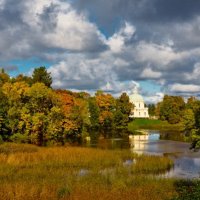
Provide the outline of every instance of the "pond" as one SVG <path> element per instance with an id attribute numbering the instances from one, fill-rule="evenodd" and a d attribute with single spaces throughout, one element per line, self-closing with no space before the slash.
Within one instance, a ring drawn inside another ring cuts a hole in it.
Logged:
<path id="1" fill-rule="evenodd" d="M 183 137 L 181 133 L 164 132 L 148 130 L 141 130 L 145 135 L 139 135 L 129 136 L 129 138 L 114 138 L 106 139 L 102 137 L 88 141 L 85 145 L 87 146 L 106 149 L 129 149 L 133 152 L 140 154 L 162 155 L 170 157 L 174 162 L 174 166 L 171 170 L 161 176 L 166 177 L 171 177 L 191 179 L 200 177 L 200 152 L 195 152 L 189 149 L 190 145 L 189 143 L 182 142 Z M 181 140 L 179 141 L 173 141 L 175 140 Z"/>

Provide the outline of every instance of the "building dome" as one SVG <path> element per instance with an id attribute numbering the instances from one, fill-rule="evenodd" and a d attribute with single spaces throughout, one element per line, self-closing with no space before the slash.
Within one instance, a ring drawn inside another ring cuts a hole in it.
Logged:
<path id="1" fill-rule="evenodd" d="M 129 99 L 131 103 L 140 102 L 144 102 L 143 97 L 140 95 L 136 93 L 135 93 L 131 95 L 130 94 Z"/>

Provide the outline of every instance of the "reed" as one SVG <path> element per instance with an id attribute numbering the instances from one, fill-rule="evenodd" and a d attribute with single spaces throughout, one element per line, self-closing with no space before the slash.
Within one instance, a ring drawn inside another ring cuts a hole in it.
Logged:
<path id="1" fill-rule="evenodd" d="M 156 200 L 165 199 L 169 199 L 176 193 L 173 187 L 174 180 L 163 179 L 153 176 L 143 174 L 158 173 L 157 167 L 154 172 L 154 166 L 151 162 L 160 163 L 165 163 L 167 158 L 155 157 L 150 157 L 145 155 L 139 156 L 127 150 L 105 150 L 88 148 L 74 147 L 46 147 L 41 148 L 27 145 L 26 146 L 7 144 L 3 144 L 0 148 L 5 150 L 0 152 L 0 199 L 8 200 L 35 199 L 39 200 L 46 199 L 50 200 L 59 199 L 88 199 L 135 199 L 146 200 L 152 199 Z M 137 160 L 129 166 L 124 166 L 125 160 Z M 147 171 L 144 165 L 150 165 Z M 163 164 L 167 169 L 168 164 Z M 30 147 L 31 150 L 25 149 Z M 11 151 L 11 149 L 16 149 Z"/>
<path id="2" fill-rule="evenodd" d="M 173 161 L 167 157 L 159 156 L 148 155 L 145 155 L 138 157 L 136 161 L 135 165 L 133 165 L 132 169 L 134 173 L 154 173 L 156 174 L 164 172 L 172 167 L 173 167 Z"/>

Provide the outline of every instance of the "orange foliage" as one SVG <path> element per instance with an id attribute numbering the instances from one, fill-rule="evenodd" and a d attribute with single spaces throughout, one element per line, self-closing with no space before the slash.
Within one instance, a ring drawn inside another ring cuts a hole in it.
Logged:
<path id="1" fill-rule="evenodd" d="M 102 95 L 97 95 L 96 97 L 97 105 L 98 105 L 100 109 L 105 110 L 109 110 L 113 108 L 115 104 L 115 99 L 111 96 L 113 95 L 107 94 L 100 94 Z"/>
<path id="2" fill-rule="evenodd" d="M 62 90 L 57 90 L 56 92 L 60 101 L 62 105 L 62 109 L 65 115 L 69 115 L 72 111 L 73 108 L 75 104 L 74 99 L 74 97 L 66 91 Z"/>
<path id="3" fill-rule="evenodd" d="M 105 121 L 108 120 L 112 121 L 113 117 L 113 113 L 109 111 L 103 111 L 100 113 L 99 120 L 100 124 L 104 124 Z"/>
<path id="4" fill-rule="evenodd" d="M 64 119 L 63 123 L 64 121 L 63 126 L 66 131 L 77 131 L 80 127 L 80 120 L 79 118 L 80 114 L 76 112 L 78 112 L 80 111 L 76 109 L 77 105 L 77 102 L 76 102 L 72 92 L 70 92 L 63 90 L 57 90 L 56 92 L 61 103 L 61 107 L 63 112 L 65 116 L 65 121 Z"/>

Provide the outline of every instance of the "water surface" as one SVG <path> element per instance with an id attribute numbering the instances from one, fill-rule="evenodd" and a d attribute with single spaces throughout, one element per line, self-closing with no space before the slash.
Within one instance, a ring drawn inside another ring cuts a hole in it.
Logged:
<path id="1" fill-rule="evenodd" d="M 184 136 L 180 133 L 166 132 L 153 131 L 145 130 L 141 131 L 146 135 L 139 135 L 131 136 L 128 138 L 114 138 L 106 139 L 102 137 L 94 140 L 88 141 L 86 145 L 87 146 L 106 149 L 129 149 L 133 152 L 140 154 L 144 154 L 159 155 L 169 156 L 174 162 L 174 166 L 171 170 L 161 176 L 168 177 L 185 178 L 187 179 L 200 178 L 200 152 L 195 152 L 189 149 L 190 145 L 191 144 L 179 141 L 173 141 L 176 140 L 182 140 Z"/>

